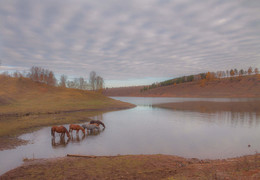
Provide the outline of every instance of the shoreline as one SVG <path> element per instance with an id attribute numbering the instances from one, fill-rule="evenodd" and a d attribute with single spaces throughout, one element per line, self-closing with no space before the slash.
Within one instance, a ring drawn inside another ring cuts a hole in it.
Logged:
<path id="1" fill-rule="evenodd" d="M 22 178 L 26 179 L 35 178 L 60 179 L 69 179 L 73 178 L 80 179 L 136 179 L 160 179 L 164 178 L 181 179 L 185 178 L 192 179 L 205 179 L 240 178 L 244 179 L 253 178 L 260 178 L 260 154 L 258 153 L 253 155 L 249 155 L 233 158 L 210 160 L 208 159 L 202 160 L 195 158 L 186 158 L 170 155 L 155 154 L 153 155 L 128 155 L 106 156 L 67 157 L 44 159 L 26 159 L 22 165 L 5 173 L 0 176 L 1 179 L 11 179 Z"/>
<path id="2" fill-rule="evenodd" d="M 44 113 L 38 112 L 31 113 L 17 114 L 0 115 L 0 118 L 12 118 L 10 119 L 17 118 L 30 119 L 34 119 L 36 118 L 44 120 L 49 117 L 44 117 L 47 116 L 51 116 L 49 115 L 56 116 L 51 118 L 63 119 L 62 121 L 50 122 L 45 123 L 30 127 L 22 129 L 21 131 L 14 135 L 10 135 L 0 136 L 0 151 L 3 150 L 13 149 L 21 145 L 27 144 L 29 142 L 28 141 L 18 138 L 20 135 L 34 131 L 44 127 L 49 126 L 61 124 L 74 123 L 78 123 L 87 122 L 91 120 L 90 117 L 107 112 L 122 110 L 126 109 L 133 108 L 136 106 L 132 104 L 127 103 L 129 104 L 127 106 L 115 107 L 102 108 L 90 109 L 69 110 L 65 111 L 53 112 L 48 112 Z M 76 113 L 79 114 L 83 114 L 78 117 L 79 118 L 70 119 L 66 116 L 71 116 Z"/>

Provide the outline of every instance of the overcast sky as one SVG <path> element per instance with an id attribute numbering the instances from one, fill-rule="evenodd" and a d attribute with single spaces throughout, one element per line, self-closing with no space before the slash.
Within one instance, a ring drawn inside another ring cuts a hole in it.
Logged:
<path id="1" fill-rule="evenodd" d="M 55 0 L 0 0 L 0 59 L 2 63 L 0 71 L 27 70 L 32 66 L 39 66 L 53 70 L 56 75 L 66 74 L 70 77 L 83 77 L 88 78 L 90 72 L 94 71 L 105 79 L 106 86 L 119 86 L 145 84 L 149 84 L 153 82 L 175 77 L 209 71 L 224 70 L 234 68 L 260 67 L 260 0 L 254 0 L 133 0 Z"/>

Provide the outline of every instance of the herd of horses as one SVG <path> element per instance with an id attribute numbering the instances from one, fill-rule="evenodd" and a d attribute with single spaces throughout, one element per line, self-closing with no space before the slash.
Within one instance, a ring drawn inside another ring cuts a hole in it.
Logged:
<path id="1" fill-rule="evenodd" d="M 104 129 L 105 127 L 104 123 L 99 120 L 92 120 L 87 124 L 83 124 L 82 126 L 75 124 L 70 124 L 69 128 L 69 132 L 64 126 L 53 126 L 51 129 L 51 134 L 54 138 L 55 134 L 56 131 L 56 133 L 60 133 L 61 137 L 64 137 L 65 135 L 66 134 L 69 139 L 70 137 L 70 133 L 72 134 L 74 130 L 78 133 L 80 130 L 85 136 L 85 130 L 89 131 L 91 132 L 96 130 L 99 131 L 100 129 L 100 127 L 98 126 L 102 125 Z"/>

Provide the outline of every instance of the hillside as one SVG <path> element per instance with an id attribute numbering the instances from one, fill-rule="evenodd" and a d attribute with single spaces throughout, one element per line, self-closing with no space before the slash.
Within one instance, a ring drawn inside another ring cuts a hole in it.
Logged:
<path id="1" fill-rule="evenodd" d="M 132 105 L 111 99 L 101 94 L 96 92 L 83 90 L 64 88 L 51 86 L 41 83 L 34 82 L 27 78 L 14 78 L 1 75 L 0 78 L 0 115 L 6 114 L 41 113 L 51 113 L 63 111 L 72 111 L 86 109 L 110 109 L 125 108 L 133 106 Z"/>
<path id="2" fill-rule="evenodd" d="M 255 75 L 251 76 L 247 76 L 236 78 L 228 78 L 218 79 L 210 81 L 205 82 L 204 86 L 201 86 L 201 82 L 199 81 L 188 82 L 175 85 L 164 86 L 146 90 L 142 92 L 140 91 L 144 86 L 127 87 L 117 88 L 108 88 L 104 93 L 105 95 L 110 96 L 124 96 L 147 97 L 260 97 L 260 77 Z"/>

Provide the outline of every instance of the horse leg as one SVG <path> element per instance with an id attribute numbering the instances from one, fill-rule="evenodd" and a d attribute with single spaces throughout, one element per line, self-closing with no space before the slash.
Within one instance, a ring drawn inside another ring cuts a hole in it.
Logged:
<path id="1" fill-rule="evenodd" d="M 85 137 L 85 130 L 82 129 L 82 133 L 84 134 Z"/>

